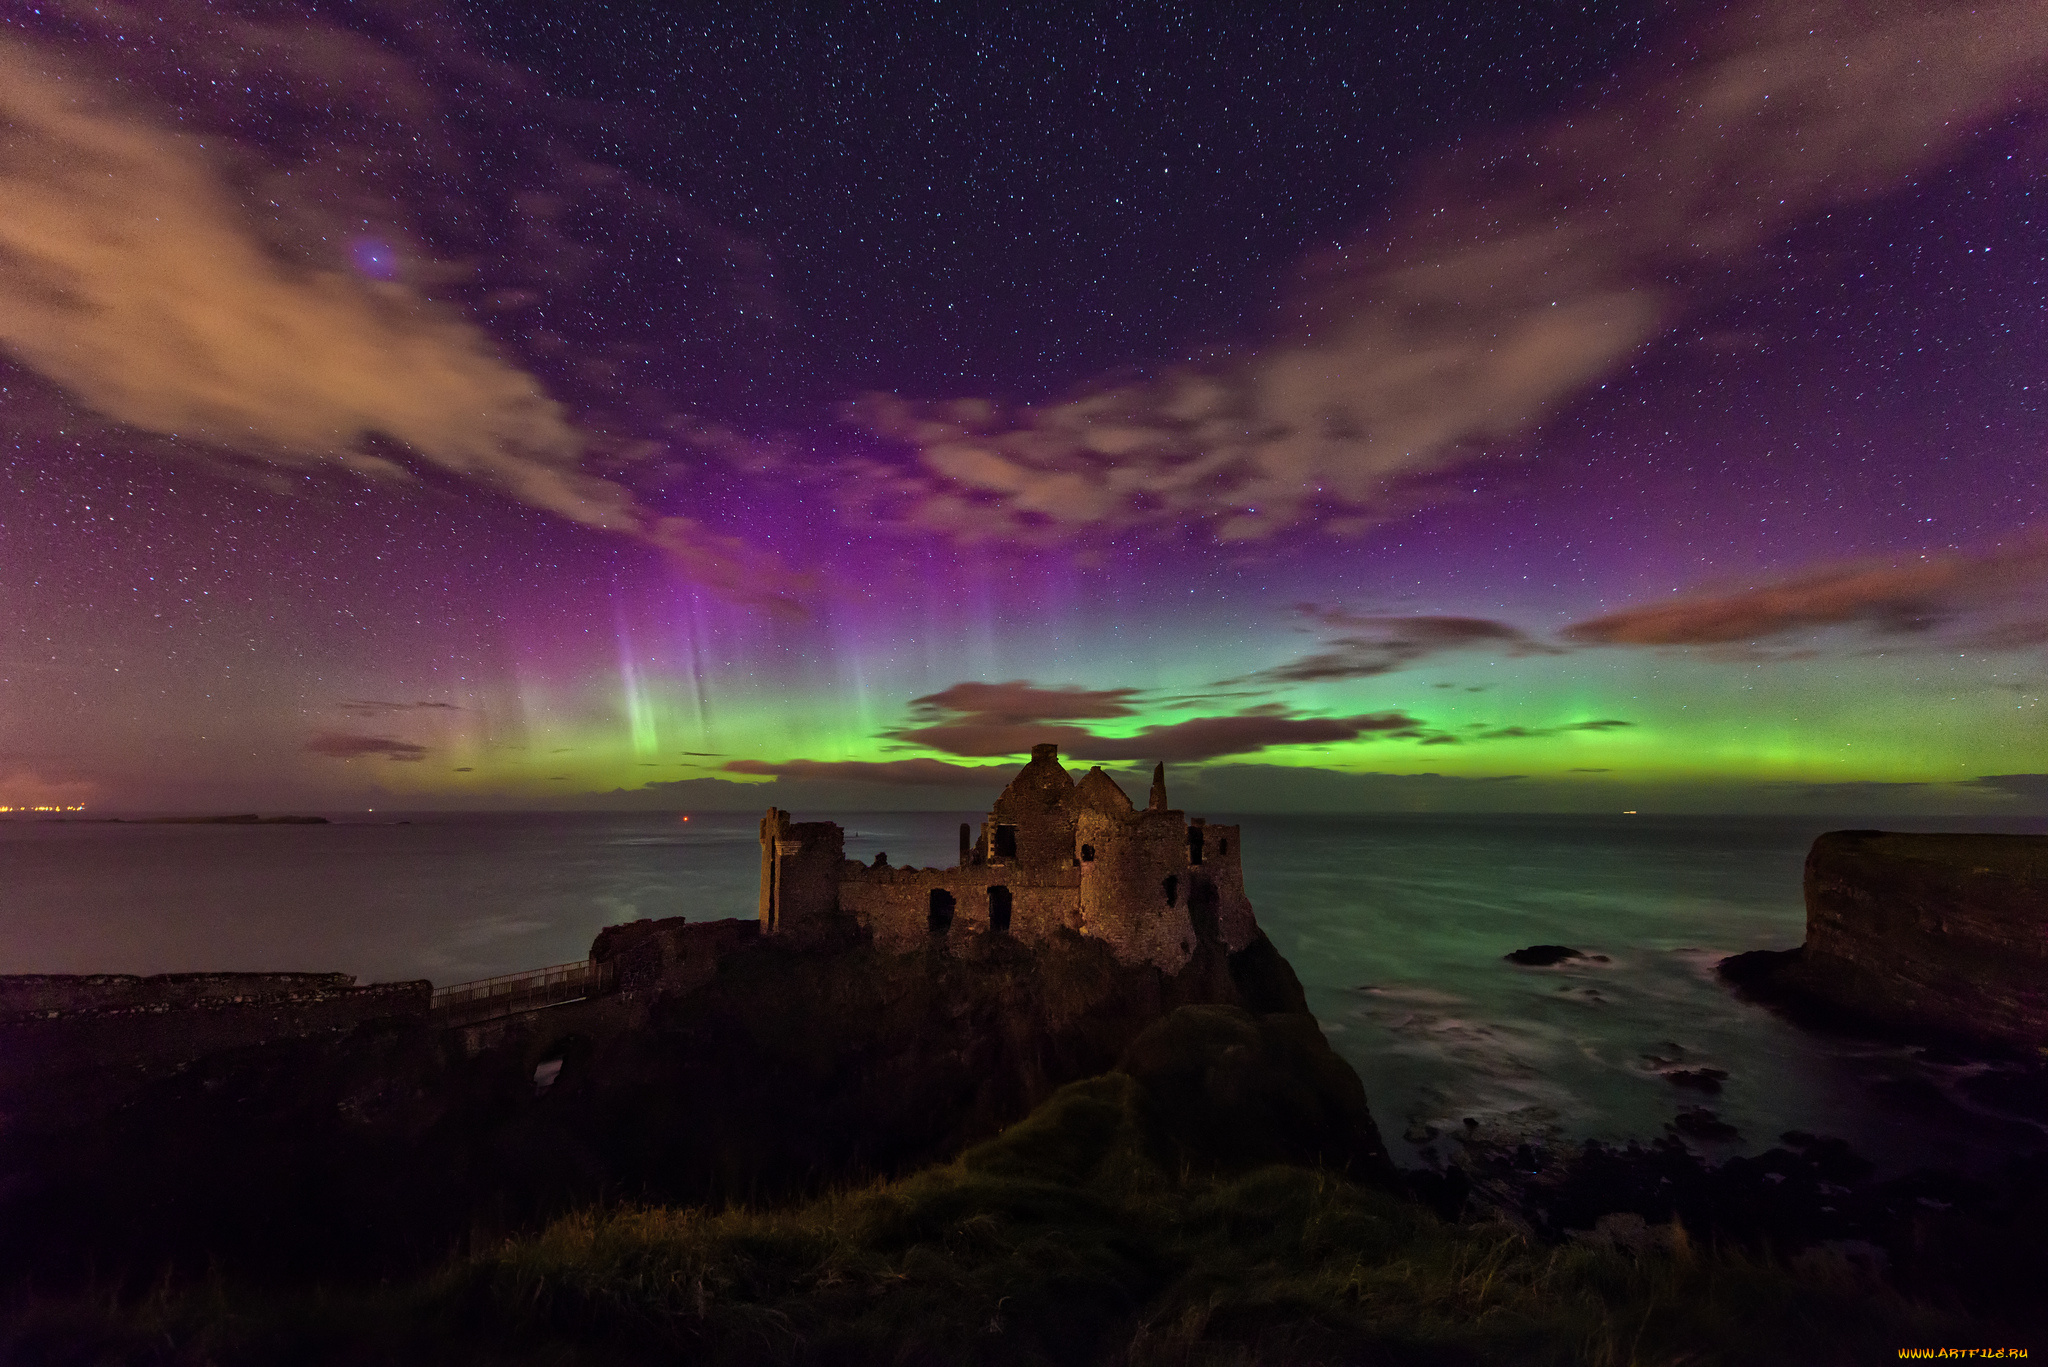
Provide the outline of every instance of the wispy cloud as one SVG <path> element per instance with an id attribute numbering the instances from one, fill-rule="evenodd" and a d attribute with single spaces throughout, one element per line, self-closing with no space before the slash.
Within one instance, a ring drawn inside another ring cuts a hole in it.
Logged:
<path id="1" fill-rule="evenodd" d="M 385 716 L 410 712 L 457 711 L 462 710 L 458 705 L 446 702 L 432 701 L 401 702 L 373 700 L 350 700 L 338 704 L 338 710 L 351 715 L 362 716 Z"/>
<path id="2" fill-rule="evenodd" d="M 1125 688 L 1092 691 L 1078 686 L 1042 687 L 1022 679 L 1001 683 L 961 682 L 941 691 L 912 700 L 913 712 L 927 716 L 957 714 L 992 723 L 1108 718 L 1132 715 L 1132 702 L 1141 696 L 1141 690 Z"/>
<path id="3" fill-rule="evenodd" d="M 734 760 L 721 767 L 726 772 L 803 781 L 848 781 L 896 786 L 1001 787 L 1016 773 L 1013 765 L 978 766 L 957 765 L 927 758 L 878 762 L 793 760 L 780 762 Z"/>
<path id="4" fill-rule="evenodd" d="M 1636 723 L 1618 718 L 1598 718 L 1552 726 L 1533 727 L 1516 724 L 1500 726 L 1474 724 L 1463 734 L 1434 730 L 1422 732 L 1420 743 L 1426 745 L 1442 745 L 1544 738 L 1573 733 L 1606 732 L 1633 727 Z M 1606 770 L 1575 770 L 1572 772 L 1606 772 Z"/>
<path id="5" fill-rule="evenodd" d="M 1995 614 L 2012 610 L 2036 611 L 2048 579 L 2048 542 L 2036 538 L 2014 549 L 1981 554 L 1945 553 L 1900 566 L 1867 560 L 1821 565 L 1761 586 L 1692 595 L 1626 609 L 1566 628 L 1564 638 L 1579 645 L 1714 646 L 1767 641 L 1827 627 L 1854 626 L 1892 642 L 1926 637 L 1961 622 L 1967 642 L 1983 649 L 2032 647 L 2042 642 L 2042 624 L 2034 620 L 1998 621 Z"/>
<path id="6" fill-rule="evenodd" d="M 1407 714 L 1393 711 L 1345 717 L 1300 716 L 1270 705 L 1229 716 L 1202 717 L 1147 727 L 1128 737 L 1106 737 L 1080 726 L 995 720 L 967 717 L 907 728 L 889 734 L 899 741 L 966 757 L 1019 756 L 1041 742 L 1057 744 L 1065 757 L 1087 762 L 1193 762 L 1287 746 L 1335 744 L 1390 733 L 1412 733 L 1421 723 Z"/>
<path id="7" fill-rule="evenodd" d="M 1563 653 L 1560 648 L 1538 640 L 1511 625 L 1488 619 L 1454 616 L 1360 614 L 1310 603 L 1295 604 L 1293 611 L 1318 629 L 1335 632 L 1318 649 L 1287 664 L 1222 681 L 1222 685 L 1304 683 L 1373 677 L 1405 668 L 1431 656 L 1469 649 L 1492 650 L 1512 657 Z"/>
<path id="8" fill-rule="evenodd" d="M 308 753 L 345 761 L 379 754 L 395 762 L 419 762 L 429 754 L 428 747 L 396 738 L 323 731 L 307 741 L 303 748 Z"/>
<path id="9" fill-rule="evenodd" d="M 763 555 L 690 521 L 643 505 L 627 487 L 584 470 L 591 438 L 537 379 L 455 306 L 419 287 L 462 279 L 468 267 L 434 260 L 407 228 L 385 185 L 331 183 L 335 147 L 324 144 L 311 165 L 270 167 L 260 147 L 225 130 L 193 132 L 181 112 L 148 99 L 149 79 L 103 77 L 94 69 L 101 46 L 74 41 L 65 49 L 0 36 L 0 116 L 9 136 L 0 164 L 0 349 L 104 417 L 191 448 L 231 453 L 276 467 L 337 470 L 401 486 L 427 476 L 486 488 L 533 508 L 660 547 L 698 580 L 739 598 L 783 601 L 796 584 Z M 161 50 L 199 61 L 220 47 L 237 54 L 231 88 L 264 86 L 262 99 L 351 123 L 331 130 L 354 146 L 409 145 L 442 153 L 441 179 L 456 175 L 438 96 L 388 47 L 312 16 L 284 14 L 268 21 L 177 3 L 114 20 L 84 4 L 59 29 L 125 25 L 129 57 Z M 377 216 L 376 241 L 359 241 L 368 213 Z M 369 253 L 351 264 L 348 243 Z"/>
<path id="10" fill-rule="evenodd" d="M 1851 0 L 1732 9 L 1594 105 L 1450 158 L 1415 184 L 1387 227 L 1304 263 L 1289 325 L 1220 362 L 1187 364 L 1145 383 L 1107 384 L 1062 400 L 1008 411 L 980 399 L 920 405 L 877 394 L 848 410 L 853 421 L 915 449 L 914 465 L 858 471 L 878 508 L 906 522 L 963 537 L 1054 543 L 1082 531 L 1201 520 L 1222 540 L 1258 538 L 1317 517 L 1355 526 L 1414 505 L 1417 481 L 1523 432 L 1683 317 L 1692 293 L 1743 268 L 1761 245 L 1828 206 L 1880 193 L 1952 155 L 1969 135 L 2037 98 L 2048 61 L 2048 9 L 2034 0 L 1871 7 Z"/>

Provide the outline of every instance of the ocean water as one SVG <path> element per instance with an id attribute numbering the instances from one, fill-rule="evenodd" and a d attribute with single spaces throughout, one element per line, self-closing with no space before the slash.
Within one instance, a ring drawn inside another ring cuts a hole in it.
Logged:
<path id="1" fill-rule="evenodd" d="M 1707 1106 L 1740 1137 L 1702 1145 L 1714 1157 L 1769 1147 L 1786 1129 L 1840 1135 L 1893 1172 L 1924 1164 L 1973 1167 L 2043 1143 L 2042 1130 L 1977 1108 L 1964 1085 L 1982 1065 L 1808 1033 L 1730 995 L 1712 975 L 1717 959 L 1746 949 L 1791 947 L 1803 937 L 1800 866 L 1815 833 L 1869 819 L 1464 816 L 1218 817 L 1243 823 L 1246 884 L 1262 925 L 1296 969 L 1332 1044 L 1360 1073 L 1388 1144 L 1407 1163 L 1443 1158 L 1469 1118 L 1483 1136 L 1547 1143 L 1656 1138 L 1684 1107 Z M 366 981 L 426 977 L 443 984 L 581 958 L 601 927 L 638 917 L 752 917 L 759 866 L 755 816 L 707 814 L 338 815 L 332 825 L 253 827 L 0 820 L 0 973 L 345 970 Z M 846 824 L 850 857 L 886 850 L 897 864 L 952 864 L 961 814 L 818 813 Z M 1507 952 L 1544 942 L 1603 956 L 1532 969 L 1504 962 Z M 1728 1074 L 1717 1096 L 1674 1086 L 1667 1072 L 1709 1068 Z M 1980 822 L 1892 822 L 1899 829 L 1961 829 Z M 2040 819 L 2001 829 L 2048 829 Z"/>

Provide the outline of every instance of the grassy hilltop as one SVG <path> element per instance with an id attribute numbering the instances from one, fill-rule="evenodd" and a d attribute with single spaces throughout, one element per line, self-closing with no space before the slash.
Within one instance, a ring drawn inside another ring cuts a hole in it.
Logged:
<path id="1" fill-rule="evenodd" d="M 1144 1032 L 1117 1070 L 1063 1087 L 1025 1119 L 945 1165 L 778 1208 L 589 1208 L 391 1286 L 324 1290 L 217 1278 L 120 1299 L 18 1297 L 0 1334 L 0 1360 L 39 1364 L 451 1364 L 830 1363 L 1290 1364 L 1301 1363 L 1844 1363 L 1895 1360 L 1898 1347 L 1984 1342 L 1984 1327 L 1906 1301 L 1847 1260 L 1821 1252 L 1781 1262 L 1762 1249 L 1707 1244 L 1678 1225 L 1609 1224 L 1604 1238 L 1548 1245 L 1512 1216 L 1491 1211 L 1448 1222 L 1371 1167 L 1357 1180 L 1318 1162 L 1267 1162 L 1297 1108 L 1319 1104 L 1318 1057 L 1282 1018 L 1200 1005 L 1181 1009 Z"/>

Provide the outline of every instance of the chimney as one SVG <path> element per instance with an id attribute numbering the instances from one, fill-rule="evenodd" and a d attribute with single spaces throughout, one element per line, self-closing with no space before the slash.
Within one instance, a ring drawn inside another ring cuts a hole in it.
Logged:
<path id="1" fill-rule="evenodd" d="M 1150 794 L 1149 809 L 1162 812 L 1168 810 L 1168 805 L 1163 761 L 1155 767 Z"/>

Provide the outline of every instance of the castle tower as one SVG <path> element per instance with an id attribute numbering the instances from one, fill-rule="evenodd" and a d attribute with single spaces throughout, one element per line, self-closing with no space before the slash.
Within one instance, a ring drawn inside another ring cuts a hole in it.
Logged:
<path id="1" fill-rule="evenodd" d="M 1191 866 L 1185 814 L 1166 808 L 1163 763 L 1154 772 L 1150 804 L 1145 811 L 1084 810 L 1077 818 L 1075 846 L 1090 856 L 1083 861 L 1079 908 L 1086 933 L 1107 942 L 1120 960 L 1150 962 L 1168 972 L 1177 972 L 1192 956 L 1197 937 L 1189 906 L 1196 893 L 1196 869 Z"/>
<path id="2" fill-rule="evenodd" d="M 1056 744 L 1034 745 L 1031 760 L 1016 776 L 997 799 L 985 828 L 985 847 L 988 861 L 1034 871 L 1071 867 L 1074 858 L 1075 782 L 1059 761 Z"/>
<path id="3" fill-rule="evenodd" d="M 838 910 L 838 883 L 844 856 L 843 828 L 832 822 L 793 823 L 786 812 L 770 807 L 759 825 L 762 856 L 759 908 L 761 933 L 783 935 L 804 934 L 824 929 L 825 922 Z"/>

